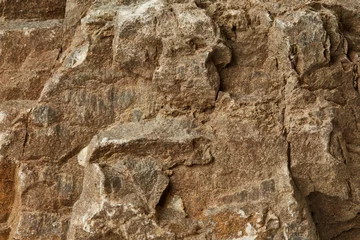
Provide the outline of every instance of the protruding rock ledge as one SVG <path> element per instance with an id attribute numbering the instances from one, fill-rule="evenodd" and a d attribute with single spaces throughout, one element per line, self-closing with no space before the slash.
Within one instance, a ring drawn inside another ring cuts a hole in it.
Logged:
<path id="1" fill-rule="evenodd" d="M 90 163 L 96 163 L 103 164 L 114 163 L 122 157 L 131 156 L 139 158 L 151 156 L 162 165 L 162 169 L 168 169 L 175 165 L 180 164 L 190 165 L 195 164 L 209 164 L 212 160 L 210 145 L 211 133 L 206 133 L 197 128 L 193 121 L 185 118 L 171 119 L 160 118 L 153 120 L 132 123 L 120 124 L 116 125 L 102 132 L 95 136 L 87 147 L 81 151 L 78 158 L 80 164 L 84 166 Z"/>

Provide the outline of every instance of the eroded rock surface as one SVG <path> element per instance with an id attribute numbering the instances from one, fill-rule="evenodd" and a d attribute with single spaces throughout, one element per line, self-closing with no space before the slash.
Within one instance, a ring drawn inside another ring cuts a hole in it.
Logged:
<path id="1" fill-rule="evenodd" d="M 173 239 L 196 240 L 210 239 L 257 240 L 345 240 L 360 239 L 360 162 L 360 99 L 359 95 L 360 53 L 360 2 L 348 0 L 291 1 L 285 0 L 247 1 L 203 0 L 108 0 L 18 1 L 2 0 L 0 7 L 0 240 L 68 240 Z"/>

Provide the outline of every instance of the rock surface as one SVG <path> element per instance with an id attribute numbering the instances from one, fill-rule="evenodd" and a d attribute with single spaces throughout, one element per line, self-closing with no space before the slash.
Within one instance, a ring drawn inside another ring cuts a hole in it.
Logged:
<path id="1" fill-rule="evenodd" d="M 119 240 L 123 239 L 246 240 L 360 240 L 360 98 L 359 94 L 360 56 L 360 2 L 351 0 L 247 0 L 243 1 L 229 0 L 33 0 L 21 1 L 1 0 L 0 8 L 0 240 Z"/>

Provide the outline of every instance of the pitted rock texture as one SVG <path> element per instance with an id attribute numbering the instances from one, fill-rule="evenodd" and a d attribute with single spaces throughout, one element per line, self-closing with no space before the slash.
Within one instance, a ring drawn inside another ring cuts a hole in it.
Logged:
<path id="1" fill-rule="evenodd" d="M 222 240 L 360 240 L 360 98 L 359 94 L 360 56 L 360 2 L 353 0 L 243 0 L 42 0 L 0 1 L 0 240 L 140 240 L 147 239 Z"/>

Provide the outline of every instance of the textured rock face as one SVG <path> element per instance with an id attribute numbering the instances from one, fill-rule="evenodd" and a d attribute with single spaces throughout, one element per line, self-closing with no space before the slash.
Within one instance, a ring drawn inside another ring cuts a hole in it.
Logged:
<path id="1" fill-rule="evenodd" d="M 116 0 L 18 1 L 2 0 L 0 7 L 0 240 L 184 239 L 189 240 L 217 239 L 256 240 L 266 239 L 307 240 L 360 240 L 360 133 L 359 129 L 360 107 L 359 87 L 360 61 L 360 4 L 356 1 L 321 0 L 317 1 L 257 0 L 238 1 L 212 0 Z"/>

